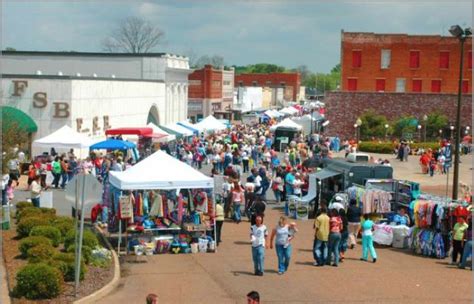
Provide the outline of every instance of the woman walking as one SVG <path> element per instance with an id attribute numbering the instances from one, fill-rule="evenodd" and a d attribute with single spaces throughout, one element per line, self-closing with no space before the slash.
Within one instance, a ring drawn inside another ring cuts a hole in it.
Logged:
<path id="1" fill-rule="evenodd" d="M 357 242 L 357 238 L 360 228 L 360 223 L 361 211 L 360 207 L 357 206 L 357 204 L 356 200 L 351 200 L 350 203 L 349 207 L 347 211 L 348 227 L 349 236 L 350 248 L 353 250 Z"/>
<path id="2" fill-rule="evenodd" d="M 275 247 L 278 259 L 278 274 L 281 275 L 285 273 L 288 269 L 289 264 L 291 257 L 292 250 L 291 241 L 294 237 L 295 227 L 291 225 L 287 224 L 287 219 L 285 216 L 281 216 L 276 227 L 272 231 L 270 242 L 270 249 L 273 249 L 273 242 L 275 238 Z"/>
<path id="3" fill-rule="evenodd" d="M 369 214 L 365 214 L 364 217 L 364 221 L 362 225 L 362 237 L 363 255 L 361 259 L 359 260 L 368 261 L 368 252 L 370 249 L 370 253 L 373 260 L 373 263 L 375 263 L 377 259 L 377 257 L 374 246 L 373 245 L 373 232 L 372 234 L 374 223 L 369 218 Z"/>
<path id="4" fill-rule="evenodd" d="M 344 255 L 347 250 L 348 246 L 348 238 L 349 234 L 348 229 L 348 221 L 345 210 L 344 209 L 340 209 L 339 211 L 339 215 L 342 221 L 341 239 L 339 247 L 340 257 L 341 263 L 344 259 Z"/>
<path id="5" fill-rule="evenodd" d="M 241 206 L 245 201 L 244 191 L 237 181 L 235 181 L 231 196 L 231 205 L 233 206 L 234 210 L 234 220 L 237 224 L 241 222 Z"/>
<path id="6" fill-rule="evenodd" d="M 267 229 L 265 225 L 263 225 L 263 220 L 261 216 L 257 216 L 256 220 L 256 224 L 251 226 L 251 232 L 250 234 L 252 246 L 252 255 L 254 266 L 254 274 L 258 276 L 263 276 L 264 272 L 264 261 L 265 249 L 268 247 L 267 242 L 268 234 Z"/>
<path id="7" fill-rule="evenodd" d="M 331 209 L 330 214 L 330 230 L 329 239 L 328 243 L 329 251 L 327 263 L 329 265 L 332 259 L 333 254 L 334 256 L 334 262 L 331 266 L 338 267 L 339 261 L 339 246 L 341 239 L 341 233 L 343 226 L 342 221 L 338 213 L 337 209 Z"/>

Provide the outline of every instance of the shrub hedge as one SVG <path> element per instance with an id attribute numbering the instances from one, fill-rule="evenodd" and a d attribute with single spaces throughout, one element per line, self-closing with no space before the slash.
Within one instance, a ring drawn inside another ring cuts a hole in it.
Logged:
<path id="1" fill-rule="evenodd" d="M 17 284 L 14 289 L 14 295 L 17 297 L 25 297 L 32 300 L 39 299 L 49 299 L 57 297 L 60 293 L 62 288 L 62 279 L 61 272 L 56 268 L 44 263 L 37 263 L 35 264 L 29 264 L 20 269 L 16 276 Z"/>
<path id="2" fill-rule="evenodd" d="M 52 226 L 36 226 L 35 228 L 34 226 L 30 233 L 30 236 L 43 236 L 48 238 L 51 240 L 54 247 L 58 247 L 61 242 L 61 233 L 59 229 Z"/>
<path id="3" fill-rule="evenodd" d="M 84 229 L 82 245 L 90 248 L 94 248 L 98 246 L 99 242 L 97 237 L 92 231 L 88 229 Z M 68 250 L 70 246 L 74 245 L 75 239 L 75 230 L 70 230 L 66 235 L 64 241 L 64 247 Z"/>
<path id="4" fill-rule="evenodd" d="M 82 246 L 81 253 L 82 257 L 84 258 L 84 262 L 87 264 L 90 264 L 92 256 L 92 248 L 91 248 L 87 246 Z M 74 243 L 67 248 L 67 252 L 70 253 L 75 254 L 75 251 L 76 247 Z"/>
<path id="5" fill-rule="evenodd" d="M 32 229 L 37 226 L 46 226 L 50 223 L 49 222 L 48 218 L 36 216 L 35 217 L 31 216 L 33 217 L 28 217 L 24 218 L 18 223 L 17 228 L 17 232 L 19 237 L 21 238 L 29 236 Z"/>
<path id="6" fill-rule="evenodd" d="M 17 212 L 18 212 L 25 208 L 30 207 L 34 207 L 32 203 L 30 202 L 22 201 L 24 202 L 19 202 L 16 204 L 16 208 Z"/>
<path id="7" fill-rule="evenodd" d="M 27 250 L 27 258 L 30 263 L 35 263 L 44 262 L 49 260 L 52 258 L 56 251 L 51 245 L 45 244 L 39 244 Z"/>
<path id="8" fill-rule="evenodd" d="M 42 215 L 42 211 L 38 208 L 34 207 L 25 207 L 17 211 L 16 218 L 17 222 L 20 222 L 22 218 L 24 218 L 34 216 L 38 216 L 38 217 Z"/>
<path id="9" fill-rule="evenodd" d="M 74 219 L 66 216 L 57 216 L 53 218 L 52 218 L 50 222 L 53 227 L 55 227 L 60 230 L 62 237 L 65 237 L 68 231 L 74 229 Z"/>
<path id="10" fill-rule="evenodd" d="M 52 241 L 49 239 L 43 236 L 31 236 L 21 240 L 19 244 L 19 249 L 21 253 L 21 254 L 25 259 L 28 255 L 28 253 L 29 249 L 41 244 L 43 245 L 52 246 Z"/>
<path id="11" fill-rule="evenodd" d="M 63 275 L 64 280 L 67 282 L 74 281 L 75 279 L 75 253 L 57 253 L 49 263 L 53 266 L 60 270 Z M 86 270 L 86 266 L 83 259 L 81 257 L 80 278 L 81 282 L 84 278 Z"/>
<path id="12" fill-rule="evenodd" d="M 392 154 L 398 143 L 386 142 L 361 142 L 358 147 L 361 152 L 379 153 L 384 154 Z M 420 143 L 411 143 L 410 146 L 411 150 L 413 151 L 420 148 L 426 149 L 430 148 L 434 150 L 440 147 L 439 143 L 435 142 L 424 142 Z"/>

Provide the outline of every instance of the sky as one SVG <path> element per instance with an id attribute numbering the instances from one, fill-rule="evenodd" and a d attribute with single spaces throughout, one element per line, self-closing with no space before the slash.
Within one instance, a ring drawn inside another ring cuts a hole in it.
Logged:
<path id="1" fill-rule="evenodd" d="M 259 63 L 271 63 L 290 68 L 305 65 L 313 72 L 329 72 L 340 60 L 340 48 L 341 30 L 348 32 L 404 33 L 415 34 L 438 34 L 449 35 L 449 25 L 458 24 L 468 27 L 472 25 L 472 1 L 463 0 L 453 1 L 362 1 L 252 0 L 229 0 L 121 1 L 104 0 L 100 1 L 74 0 L 64 1 L 50 0 L 43 1 L 3 0 L 2 5 L 1 48 L 12 47 L 18 50 L 47 51 L 102 51 L 101 42 L 121 21 L 130 16 L 146 18 L 165 32 L 165 40 L 154 51 L 185 55 L 222 55 L 226 65 L 243 65 Z"/>

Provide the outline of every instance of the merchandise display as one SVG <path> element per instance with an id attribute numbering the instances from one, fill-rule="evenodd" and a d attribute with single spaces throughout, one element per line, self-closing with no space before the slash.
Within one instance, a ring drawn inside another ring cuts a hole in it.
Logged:
<path id="1" fill-rule="evenodd" d="M 121 172 L 110 172 L 111 177 L 109 183 L 104 186 L 103 202 L 102 206 L 108 210 L 108 228 L 110 233 L 119 232 L 119 248 L 121 243 L 122 233 L 125 233 L 127 252 L 139 255 L 147 255 L 169 253 L 215 252 L 215 202 L 213 192 L 213 180 L 198 171 L 161 151 L 158 151 L 128 170 Z M 176 170 L 182 171 L 175 175 Z"/>

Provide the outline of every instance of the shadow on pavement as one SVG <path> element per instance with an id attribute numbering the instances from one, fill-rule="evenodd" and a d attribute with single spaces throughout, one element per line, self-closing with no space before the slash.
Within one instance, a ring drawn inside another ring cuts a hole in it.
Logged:
<path id="1" fill-rule="evenodd" d="M 251 276 L 255 276 L 255 274 L 251 272 L 245 271 L 230 271 L 235 275 L 233 276 L 246 275 Z"/>
<path id="2" fill-rule="evenodd" d="M 298 260 L 295 264 L 299 265 L 314 266 L 313 263 L 314 262 L 298 262 Z"/>
<path id="3" fill-rule="evenodd" d="M 235 241 L 234 244 L 239 245 L 248 245 L 246 246 L 251 245 L 251 242 L 239 241 Z"/>

